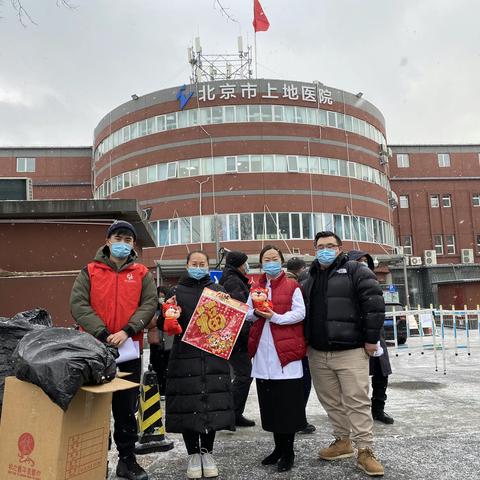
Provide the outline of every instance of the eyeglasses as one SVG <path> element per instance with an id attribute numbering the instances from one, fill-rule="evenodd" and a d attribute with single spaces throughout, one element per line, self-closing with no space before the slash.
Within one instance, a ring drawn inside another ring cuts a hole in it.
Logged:
<path id="1" fill-rule="evenodd" d="M 318 245 L 316 246 L 316 250 L 322 250 L 326 248 L 327 249 L 333 249 L 338 247 L 340 245 L 336 244 L 328 244 L 326 245 Z"/>

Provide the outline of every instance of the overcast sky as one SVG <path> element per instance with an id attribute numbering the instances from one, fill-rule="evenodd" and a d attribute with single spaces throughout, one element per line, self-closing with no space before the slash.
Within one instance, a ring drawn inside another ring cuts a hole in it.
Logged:
<path id="1" fill-rule="evenodd" d="M 252 16 L 253 0 L 220 0 L 237 22 L 228 21 L 212 0 L 71 0 L 74 10 L 56 6 L 56 0 L 21 0 L 37 25 L 26 22 L 26 29 L 19 22 L 9 0 L 2 0 L 0 25 L 0 146 L 59 145 L 91 145 L 95 125 L 110 110 L 129 99 L 132 93 L 142 94 L 189 82 L 190 68 L 187 59 L 187 48 L 199 34 L 204 53 L 236 52 L 239 33 L 253 42 Z M 463 143 L 480 143 L 478 115 L 480 108 L 479 82 L 480 66 L 480 2 L 475 0 L 260 0 L 271 24 L 270 31 L 257 33 L 259 77 L 307 81 L 319 80 L 324 84 L 356 93 L 360 91 L 383 112 L 387 122 L 387 136 L 390 144 Z"/>

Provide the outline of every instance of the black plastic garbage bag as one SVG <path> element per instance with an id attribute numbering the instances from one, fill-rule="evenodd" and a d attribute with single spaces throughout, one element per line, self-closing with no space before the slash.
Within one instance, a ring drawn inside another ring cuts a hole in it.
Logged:
<path id="1" fill-rule="evenodd" d="M 45 329 L 45 325 L 39 325 L 33 324 L 28 320 L 24 318 L 16 318 L 16 316 L 12 319 L 0 317 L 0 413 L 3 400 L 5 377 L 13 375 L 13 370 L 12 355 L 17 346 L 18 342 L 28 333 L 37 330 Z"/>
<path id="2" fill-rule="evenodd" d="M 116 376 L 116 366 L 115 359 L 118 355 L 118 351 L 101 343 L 89 334 L 66 328 L 50 328 L 43 330 L 29 333 L 20 341 L 13 355 L 14 371 L 17 378 L 30 382 L 40 387 L 50 398 L 54 402 L 66 411 L 70 402 L 82 385 L 101 384 L 111 381 Z"/>
<path id="3" fill-rule="evenodd" d="M 32 324 L 39 325 L 43 325 L 49 327 L 53 327 L 52 319 L 50 315 L 46 310 L 39 308 L 17 313 L 12 319 L 13 320 L 20 319 L 24 319 L 28 321 Z"/>

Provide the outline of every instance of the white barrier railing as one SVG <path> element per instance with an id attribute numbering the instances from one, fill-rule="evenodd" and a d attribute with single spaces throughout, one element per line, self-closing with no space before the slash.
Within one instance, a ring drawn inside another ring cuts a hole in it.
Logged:
<path id="1" fill-rule="evenodd" d="M 474 350 L 480 356 L 480 307 L 474 310 L 466 307 L 458 309 L 453 306 L 449 309 L 445 309 L 440 305 L 438 309 L 431 306 L 427 309 L 419 307 L 412 309 L 393 310 L 386 313 L 386 317 L 393 319 L 393 339 L 389 335 L 389 329 L 386 333 L 386 341 L 394 341 L 395 353 L 397 358 L 403 351 L 410 356 L 419 350 L 422 356 L 427 351 L 433 350 L 435 368 L 438 372 L 438 352 L 440 351 L 442 359 L 443 373 L 446 374 L 447 351 L 453 351 L 456 358 L 464 351 L 469 358 Z M 426 340 L 431 337 L 431 341 Z"/>

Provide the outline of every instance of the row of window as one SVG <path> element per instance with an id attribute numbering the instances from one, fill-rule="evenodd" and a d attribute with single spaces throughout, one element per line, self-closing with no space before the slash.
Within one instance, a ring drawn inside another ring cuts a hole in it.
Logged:
<path id="1" fill-rule="evenodd" d="M 455 235 L 448 234 L 444 235 L 439 234 L 437 235 L 433 235 L 433 249 L 436 251 L 437 255 L 452 254 L 456 253 L 455 239 Z M 409 235 L 400 237 L 400 242 L 403 247 L 403 253 L 407 255 L 413 255 L 413 241 L 411 235 Z M 477 249 L 480 245 L 480 235 L 477 235 Z"/>
<path id="2" fill-rule="evenodd" d="M 430 208 L 438 208 L 441 206 L 444 208 L 452 208 L 452 201 L 451 194 L 441 194 L 443 195 L 435 194 L 430 194 L 429 199 L 430 197 Z M 409 208 L 409 195 L 399 195 L 399 208 Z M 476 197 L 480 207 L 480 195 L 471 197 L 473 202 Z"/>
<path id="3" fill-rule="evenodd" d="M 224 156 L 209 158 L 202 158 L 157 164 L 123 173 L 105 181 L 96 191 L 95 198 L 104 198 L 123 189 L 143 184 L 177 178 L 183 178 L 204 175 L 235 173 L 276 172 L 282 173 L 291 172 L 340 176 L 354 178 L 379 185 L 386 189 L 390 188 L 387 176 L 374 168 L 361 164 L 338 159 L 317 157 L 274 155 L 254 155 Z"/>
<path id="4" fill-rule="evenodd" d="M 95 152 L 96 161 L 104 154 L 114 148 L 131 140 L 148 135 L 174 129 L 191 127 L 200 125 L 246 122 L 282 122 L 326 126 L 349 131 L 366 137 L 386 147 L 386 140 L 382 133 L 372 125 L 362 120 L 352 116 L 337 112 L 315 108 L 277 105 L 228 105 L 230 106 L 207 107 L 168 113 L 130 124 L 112 133 L 99 144 Z"/>
<path id="5" fill-rule="evenodd" d="M 448 153 L 438 153 L 437 158 L 438 166 L 443 168 L 444 167 L 451 167 L 450 156 Z M 396 157 L 397 164 L 397 168 L 406 168 L 410 167 L 410 162 L 408 154 L 397 154 Z"/>
<path id="6" fill-rule="evenodd" d="M 301 239 L 313 240 L 315 232 L 327 230 L 333 231 L 341 238 L 346 240 L 378 243 L 393 246 L 394 236 L 392 225 L 381 220 L 365 217 L 326 213 L 268 212 L 264 213 L 221 214 L 177 218 L 155 221 L 150 223 L 155 235 L 157 246 L 184 244 L 219 241 Z"/>
<path id="7" fill-rule="evenodd" d="M 16 160 L 16 171 L 20 173 L 29 172 L 35 172 L 36 162 L 36 158 L 30 157 L 17 157 Z"/>
<path id="8" fill-rule="evenodd" d="M 452 199 L 451 194 L 430 194 L 429 198 L 430 200 L 430 208 L 439 208 L 440 206 L 444 208 L 452 208 Z M 400 208 L 409 208 L 409 195 L 399 195 L 399 204 Z M 472 197 L 472 207 L 480 207 L 480 193 L 473 193 L 471 199 Z"/>

